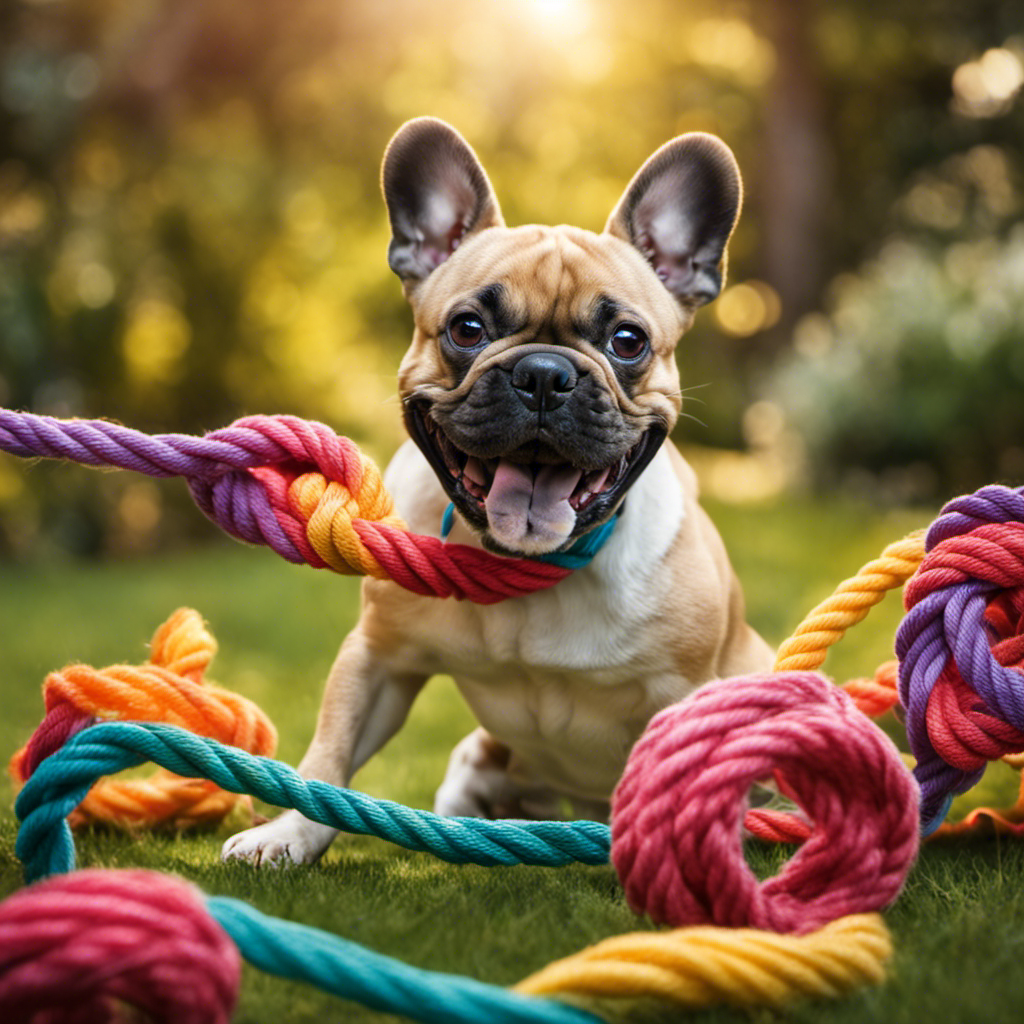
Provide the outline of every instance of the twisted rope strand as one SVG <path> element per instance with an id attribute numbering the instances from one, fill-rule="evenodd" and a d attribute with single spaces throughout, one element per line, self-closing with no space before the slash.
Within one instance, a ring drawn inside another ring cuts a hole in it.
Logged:
<path id="1" fill-rule="evenodd" d="M 397 514 L 375 464 L 360 453 L 353 443 L 322 424 L 289 416 L 250 416 L 201 437 L 178 434 L 148 435 L 102 420 L 63 420 L 0 409 L 0 451 L 23 457 L 61 458 L 91 466 L 112 466 L 159 477 L 184 476 L 194 500 L 204 514 L 237 540 L 268 547 L 290 562 L 392 580 L 415 593 L 490 604 L 553 586 L 571 571 L 545 562 L 501 557 L 471 546 L 443 543 L 440 539 L 410 534 Z"/>
<path id="2" fill-rule="evenodd" d="M 607 863 L 610 842 L 608 826 L 595 822 L 518 821 L 443 817 L 312 780 L 306 781 L 288 766 L 161 723 L 100 723 L 72 738 L 64 747 L 41 764 L 19 794 L 14 808 L 21 824 L 15 848 L 29 880 L 74 868 L 74 846 L 65 819 L 97 778 L 150 760 L 180 775 L 208 779 L 232 793 L 246 793 L 277 806 L 297 809 L 306 817 L 350 833 L 380 837 L 412 850 L 429 852 L 451 863 L 561 865 L 575 861 L 592 864 Z"/>
<path id="3" fill-rule="evenodd" d="M 88 1022 L 92 1024 L 112 1024 L 123 1019 L 114 1000 L 131 1006 L 156 1024 L 229 1024 L 240 980 L 239 952 L 219 925 L 210 916 L 198 891 L 186 883 L 155 872 L 87 870 L 39 883 L 15 893 L 0 904 L 0 1019 L 7 1021 Z"/>
<path id="4" fill-rule="evenodd" d="M 214 897 L 208 899 L 209 910 L 238 945 L 245 959 L 262 970 L 288 979 L 301 981 L 382 1012 L 395 1013 L 429 1024 L 560 1024 L 602 1024 L 599 1018 L 576 1008 L 514 992 L 469 978 L 412 967 L 330 934 L 295 923 L 268 917 L 239 900 Z"/>
<path id="5" fill-rule="evenodd" d="M 915 571 L 924 556 L 924 531 L 914 531 L 906 537 L 887 546 L 878 558 L 864 565 L 855 576 L 842 582 L 829 598 L 817 605 L 797 627 L 792 636 L 779 646 L 774 671 L 815 670 L 824 662 L 828 648 L 840 640 L 849 628 L 863 620 L 873 606 L 880 602 L 887 591 L 903 585 Z"/>
<path id="6" fill-rule="evenodd" d="M 863 985 L 883 982 L 892 952 L 891 935 L 878 914 L 844 916 L 805 936 L 780 935 L 760 930 L 705 927 L 682 928 L 666 933 L 634 933 L 613 937 L 545 967 L 515 986 L 516 991 L 537 995 L 564 994 L 626 998 L 656 996 L 692 1009 L 719 1004 L 741 1007 L 767 1006 L 780 1011 L 799 998 L 835 999 Z"/>

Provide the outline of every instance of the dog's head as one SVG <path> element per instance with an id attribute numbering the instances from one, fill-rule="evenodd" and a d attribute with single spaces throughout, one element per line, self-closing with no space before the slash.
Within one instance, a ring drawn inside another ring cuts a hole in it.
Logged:
<path id="1" fill-rule="evenodd" d="M 695 133 L 676 138 L 655 152 L 630 182 L 601 234 L 566 226 L 506 227 L 491 185 L 472 150 L 456 131 L 439 120 L 422 117 L 401 127 L 384 157 L 382 180 L 392 231 L 388 263 L 401 279 L 415 317 L 415 335 L 398 374 L 406 424 L 461 516 L 493 551 L 534 556 L 560 550 L 612 516 L 676 422 L 682 402 L 674 348 L 699 307 L 719 294 L 725 271 L 725 251 L 742 203 L 740 175 L 732 152 L 715 137 Z"/>

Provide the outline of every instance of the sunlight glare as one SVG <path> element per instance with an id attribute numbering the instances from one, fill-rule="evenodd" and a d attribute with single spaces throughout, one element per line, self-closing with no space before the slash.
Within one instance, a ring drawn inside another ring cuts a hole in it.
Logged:
<path id="1" fill-rule="evenodd" d="M 524 17 L 532 21 L 534 29 L 550 37 L 556 34 L 563 36 L 567 34 L 578 35 L 588 27 L 590 19 L 590 12 L 587 0 L 519 0 L 514 4 L 504 3 L 505 7 L 523 12 Z"/>

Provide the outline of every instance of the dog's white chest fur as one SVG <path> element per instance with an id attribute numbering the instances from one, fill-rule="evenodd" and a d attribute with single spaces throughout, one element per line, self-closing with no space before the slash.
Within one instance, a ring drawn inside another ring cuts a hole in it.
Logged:
<path id="1" fill-rule="evenodd" d="M 451 674 L 482 726 L 516 751 L 525 769 L 567 795 L 596 798 L 614 784 L 631 743 L 653 713 L 680 693 L 679 673 L 670 651 L 651 649 L 651 625 L 665 609 L 670 577 L 661 569 L 685 514 L 682 488 L 665 452 L 661 452 L 634 485 L 614 533 L 592 563 L 547 591 L 489 606 L 446 600 L 404 598 L 395 605 L 402 639 L 387 656 L 397 671 Z M 423 488 L 437 489 L 433 474 L 416 449 L 408 445 L 399 452 L 385 476 L 399 511 L 417 532 L 437 532 L 437 525 L 423 521 Z M 452 543 L 475 543 L 472 533 L 458 525 L 450 538 Z"/>

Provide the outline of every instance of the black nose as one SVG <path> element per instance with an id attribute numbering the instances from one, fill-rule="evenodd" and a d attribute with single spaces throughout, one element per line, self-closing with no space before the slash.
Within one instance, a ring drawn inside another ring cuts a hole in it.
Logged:
<path id="1" fill-rule="evenodd" d="M 563 404 L 577 384 L 578 376 L 573 364 L 566 358 L 555 353 L 541 352 L 528 355 L 519 360 L 513 368 L 511 378 L 512 386 L 520 399 L 529 410 L 544 412 L 557 408 Z"/>

